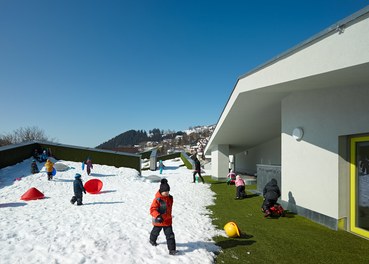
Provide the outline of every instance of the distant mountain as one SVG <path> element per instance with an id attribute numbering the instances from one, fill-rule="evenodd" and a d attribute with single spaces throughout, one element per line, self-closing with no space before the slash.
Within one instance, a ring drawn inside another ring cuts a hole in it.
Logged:
<path id="1" fill-rule="evenodd" d="M 212 125 L 208 126 L 199 126 L 191 127 L 187 130 L 183 131 L 166 130 L 168 131 L 161 130 L 157 128 L 151 129 L 148 133 L 144 130 L 131 130 L 124 132 L 113 138 L 95 147 L 101 149 L 120 150 L 129 147 L 137 149 L 138 147 L 142 150 L 146 147 L 150 146 L 151 147 L 159 146 L 166 151 L 171 148 L 180 148 L 186 145 L 196 145 L 201 139 L 203 143 L 203 141 L 208 139 L 211 135 L 216 125 Z"/>

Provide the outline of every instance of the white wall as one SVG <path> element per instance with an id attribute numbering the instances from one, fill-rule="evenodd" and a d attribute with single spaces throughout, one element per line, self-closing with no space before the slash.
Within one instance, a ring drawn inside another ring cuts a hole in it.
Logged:
<path id="1" fill-rule="evenodd" d="M 219 179 L 222 178 L 226 178 L 228 173 L 229 165 L 229 146 L 227 145 L 218 145 L 212 150 L 211 155 L 212 164 L 211 167 L 211 176 Z"/>
<path id="2" fill-rule="evenodd" d="M 281 137 L 277 137 L 269 141 L 235 155 L 236 160 L 235 164 L 236 166 L 235 170 L 238 172 L 246 172 L 252 174 L 256 173 L 256 164 L 281 165 Z"/>
<path id="3" fill-rule="evenodd" d="M 339 203 L 340 189 L 348 189 L 338 184 L 349 184 L 349 173 L 341 173 L 341 178 L 346 176 L 346 180 L 339 179 L 339 136 L 349 135 L 361 133 L 369 133 L 369 87 L 361 88 L 350 87 L 346 88 L 336 88 L 293 93 L 282 101 L 282 187 L 283 191 L 282 199 L 288 202 L 288 193 L 291 192 L 298 205 L 337 219 L 343 216 L 338 213 L 347 211 L 340 209 L 339 206 L 348 206 L 344 203 Z M 304 131 L 304 138 L 299 142 L 293 139 L 291 135 L 292 131 L 295 127 L 302 127 Z"/>

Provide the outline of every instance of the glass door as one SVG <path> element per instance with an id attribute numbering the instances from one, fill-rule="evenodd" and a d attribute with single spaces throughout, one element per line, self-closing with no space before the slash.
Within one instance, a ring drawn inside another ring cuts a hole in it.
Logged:
<path id="1" fill-rule="evenodd" d="M 351 138 L 350 179 L 350 216 L 350 227 L 351 231 L 365 237 L 369 238 L 369 136 Z"/>

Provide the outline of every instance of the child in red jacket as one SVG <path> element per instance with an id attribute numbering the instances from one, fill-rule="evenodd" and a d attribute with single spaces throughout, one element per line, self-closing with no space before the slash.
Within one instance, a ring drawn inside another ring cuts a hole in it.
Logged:
<path id="1" fill-rule="evenodd" d="M 149 241 L 152 246 L 157 246 L 156 240 L 160 233 L 163 228 L 166 237 L 168 250 L 170 255 L 174 255 L 177 253 L 176 248 L 175 236 L 173 232 L 172 225 L 172 214 L 173 196 L 169 195 L 170 187 L 166 179 L 162 179 L 159 190 L 156 194 L 150 208 L 150 213 L 152 217 L 153 228 L 150 234 L 150 239 Z"/>

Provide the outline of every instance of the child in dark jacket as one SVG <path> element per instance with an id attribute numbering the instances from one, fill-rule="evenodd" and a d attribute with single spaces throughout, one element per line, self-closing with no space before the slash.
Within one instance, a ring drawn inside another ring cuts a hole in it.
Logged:
<path id="1" fill-rule="evenodd" d="M 271 214 L 270 208 L 274 206 L 277 202 L 278 198 L 282 195 L 281 194 L 279 187 L 278 187 L 276 179 L 273 178 L 266 184 L 263 190 L 264 201 L 262 205 L 262 209 L 265 214 L 264 216 L 267 217 Z"/>
<path id="2" fill-rule="evenodd" d="M 34 174 L 39 173 L 39 170 L 37 165 L 36 160 L 33 160 L 32 164 L 31 162 L 31 173 Z"/>
<path id="3" fill-rule="evenodd" d="M 204 180 L 202 176 L 201 175 L 201 164 L 197 157 L 195 157 L 194 160 L 195 165 L 195 169 L 193 173 L 193 183 L 197 182 L 196 181 L 196 175 L 197 173 L 200 178 L 201 178 L 203 184 L 204 182 Z"/>
<path id="4" fill-rule="evenodd" d="M 81 205 L 83 205 L 82 201 L 83 197 L 83 191 L 86 195 L 86 191 L 84 187 L 81 179 L 81 175 L 78 173 L 76 173 L 75 178 L 75 179 L 73 182 L 74 195 L 70 201 L 73 205 L 76 201 L 78 206 Z"/>
<path id="5" fill-rule="evenodd" d="M 156 240 L 160 233 L 163 228 L 166 238 L 167 242 L 167 246 L 170 255 L 174 255 L 177 253 L 176 248 L 175 236 L 172 227 L 172 214 L 173 196 L 169 195 L 170 187 L 166 179 L 162 179 L 159 190 L 156 194 L 150 208 L 150 213 L 152 217 L 153 228 L 150 234 L 150 239 L 149 241 L 152 246 L 157 246 Z"/>

